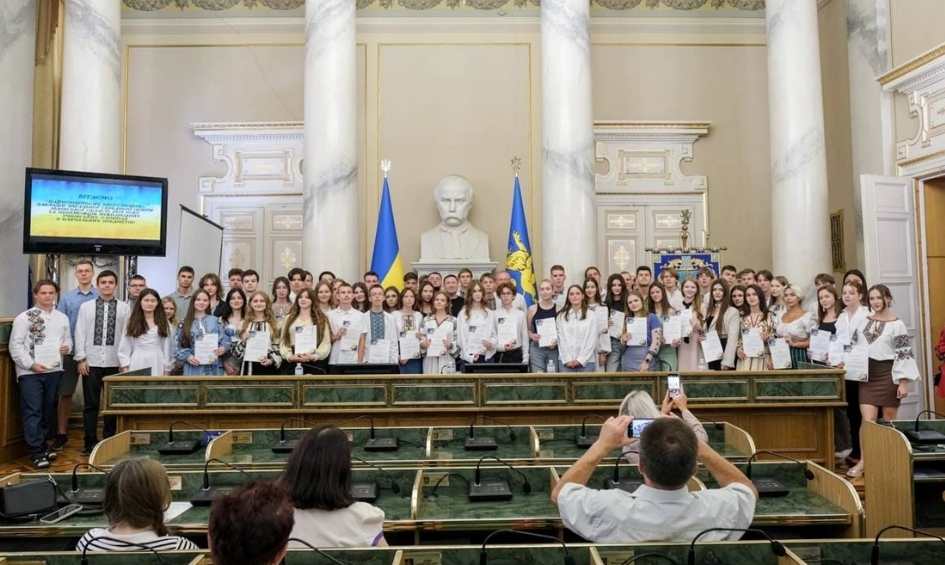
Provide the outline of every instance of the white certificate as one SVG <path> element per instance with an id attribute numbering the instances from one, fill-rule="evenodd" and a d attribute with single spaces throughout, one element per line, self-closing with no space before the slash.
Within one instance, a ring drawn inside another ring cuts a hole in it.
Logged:
<path id="1" fill-rule="evenodd" d="M 761 338 L 760 330 L 756 328 L 752 328 L 742 332 L 742 347 L 746 356 L 750 358 L 759 357 L 764 354 L 764 344 Z"/>
<path id="2" fill-rule="evenodd" d="M 345 328 L 345 332 L 339 341 L 339 346 L 341 350 L 346 352 L 357 351 L 360 344 L 361 332 L 361 326 L 357 324 L 353 324 L 347 320 L 343 322 L 343 327 Z"/>
<path id="3" fill-rule="evenodd" d="M 539 347 L 551 347 L 555 345 L 558 339 L 556 320 L 553 318 L 545 318 L 536 321 L 537 332 L 539 335 Z"/>
<path id="4" fill-rule="evenodd" d="M 811 359 L 822 362 L 826 361 L 829 353 L 832 334 L 829 332 L 821 330 L 816 330 L 811 333 L 808 350 L 808 354 Z"/>
<path id="5" fill-rule="evenodd" d="M 247 361 L 257 362 L 263 360 L 268 354 L 270 342 L 268 333 L 257 331 L 251 331 L 247 339 L 244 350 L 243 359 Z"/>
<path id="6" fill-rule="evenodd" d="M 369 345 L 367 355 L 368 357 L 367 362 L 370 364 L 385 364 L 390 363 L 390 351 L 391 343 L 386 339 L 382 339 L 374 342 Z"/>
<path id="7" fill-rule="evenodd" d="M 844 365 L 846 372 L 846 379 L 854 381 L 866 381 L 868 377 L 868 347 L 864 345 L 853 346 L 844 356 Z"/>
<path id="8" fill-rule="evenodd" d="M 409 332 L 398 340 L 400 353 L 399 354 L 401 359 L 414 359 L 420 357 L 420 343 L 414 332 Z"/>
<path id="9" fill-rule="evenodd" d="M 845 351 L 845 345 L 836 339 L 830 341 L 828 350 L 827 363 L 832 366 L 837 366 L 844 363 Z"/>
<path id="10" fill-rule="evenodd" d="M 679 312 L 678 317 L 679 317 L 682 330 L 682 337 L 689 337 L 692 332 L 692 310 L 688 308 Z"/>
<path id="11" fill-rule="evenodd" d="M 60 340 L 49 340 L 41 344 L 34 344 L 34 363 L 40 364 L 50 369 L 62 367 L 62 356 L 60 352 Z"/>
<path id="12" fill-rule="evenodd" d="M 838 328 L 836 336 L 836 340 L 840 342 L 844 346 L 851 344 L 851 336 L 849 330 L 845 328 L 843 329 Z"/>
<path id="13" fill-rule="evenodd" d="M 445 321 L 437 327 L 430 336 L 430 344 L 428 350 L 428 356 L 440 356 L 447 353 L 447 349 L 444 340 L 451 336 L 453 330 L 451 322 Z"/>
<path id="14" fill-rule="evenodd" d="M 497 336 L 498 344 L 504 347 L 508 344 L 515 342 L 517 347 L 521 345 L 517 343 L 518 341 L 518 329 L 514 322 L 515 318 L 508 316 L 497 316 Z"/>
<path id="15" fill-rule="evenodd" d="M 616 310 L 612 310 L 609 314 L 609 321 L 608 332 L 609 336 L 615 339 L 620 339 L 624 327 L 625 315 L 623 312 Z"/>
<path id="16" fill-rule="evenodd" d="M 595 316 L 597 325 L 597 331 L 594 333 L 603 333 L 607 331 L 609 326 L 609 309 L 603 306 L 598 306 L 594 311 Z"/>
<path id="17" fill-rule="evenodd" d="M 296 356 L 303 354 L 313 353 L 317 348 L 316 341 L 316 332 L 314 326 L 296 326 L 294 336 L 294 352 Z"/>
<path id="18" fill-rule="evenodd" d="M 792 365 L 789 346 L 785 339 L 781 338 L 777 338 L 768 346 L 771 354 L 773 369 L 789 369 Z"/>
<path id="19" fill-rule="evenodd" d="M 212 364 L 216 358 L 215 350 L 219 347 L 219 336 L 215 333 L 208 333 L 196 339 L 194 354 L 200 364 L 205 365 Z"/>
<path id="20" fill-rule="evenodd" d="M 722 359 L 724 353 L 718 333 L 714 330 L 713 330 L 706 333 L 704 338 L 701 344 L 704 358 L 706 362 L 713 362 Z"/>
<path id="21" fill-rule="evenodd" d="M 663 322 L 663 335 L 665 343 L 669 345 L 682 339 L 682 324 L 679 316 L 672 316 Z"/>
<path id="22" fill-rule="evenodd" d="M 467 354 L 471 356 L 484 353 L 485 348 L 482 343 L 482 338 L 481 334 L 483 326 L 469 325 L 466 340 L 463 346 Z"/>
<path id="23" fill-rule="evenodd" d="M 626 319 L 626 324 L 628 335 L 627 346 L 639 346 L 647 344 L 647 318 L 645 317 L 632 316 Z"/>

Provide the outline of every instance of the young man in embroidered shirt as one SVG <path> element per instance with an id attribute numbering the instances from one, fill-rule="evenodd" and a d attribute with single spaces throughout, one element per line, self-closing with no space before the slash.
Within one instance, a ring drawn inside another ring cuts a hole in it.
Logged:
<path id="1" fill-rule="evenodd" d="M 82 383 L 84 403 L 83 413 L 84 443 L 83 454 L 89 455 L 97 442 L 97 426 L 103 377 L 119 373 L 118 349 L 130 312 L 127 304 L 116 299 L 117 276 L 113 271 L 105 270 L 97 274 L 96 283 L 99 296 L 95 300 L 84 303 L 80 308 L 75 331 L 75 359 L 78 364 L 78 372 L 84 378 Z M 103 437 L 108 438 L 116 432 L 116 417 L 108 416 L 104 420 Z"/>
<path id="2" fill-rule="evenodd" d="M 57 451 L 63 448 L 67 442 L 68 420 L 72 410 L 72 399 L 76 389 L 79 377 L 77 363 L 70 354 L 63 356 L 62 377 L 59 381 L 57 416 L 53 419 L 52 426 L 48 431 L 52 438 L 52 448 Z M 76 288 L 63 293 L 59 297 L 58 310 L 68 317 L 71 333 L 70 337 L 73 342 L 79 309 L 86 302 L 98 297 L 97 291 L 93 285 L 94 265 L 90 259 L 80 259 L 74 266 L 74 274 L 76 282 Z"/>

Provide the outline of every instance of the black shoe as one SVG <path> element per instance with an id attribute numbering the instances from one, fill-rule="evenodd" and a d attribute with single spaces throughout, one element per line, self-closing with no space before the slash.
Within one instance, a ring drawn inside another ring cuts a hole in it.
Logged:
<path id="1" fill-rule="evenodd" d="M 55 461 L 58 456 L 58 453 L 52 449 L 47 449 L 47 450 L 44 455 L 46 459 L 50 462 Z"/>
<path id="2" fill-rule="evenodd" d="M 50 463 L 45 454 L 40 454 L 38 455 L 33 455 L 31 458 L 32 465 L 37 469 L 49 469 Z"/>
<path id="3" fill-rule="evenodd" d="M 66 445 L 68 441 L 68 438 L 66 434 L 57 434 L 53 440 L 51 444 L 51 449 L 55 451 L 59 451 L 63 449 Z"/>

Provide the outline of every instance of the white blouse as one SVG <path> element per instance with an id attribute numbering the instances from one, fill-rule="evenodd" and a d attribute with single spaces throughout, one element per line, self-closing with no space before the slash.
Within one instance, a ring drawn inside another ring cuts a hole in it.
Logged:
<path id="1" fill-rule="evenodd" d="M 168 375 L 174 366 L 174 360 L 172 352 L 173 333 L 169 327 L 167 337 L 161 337 L 156 326 L 148 329 L 146 333 L 136 337 L 127 336 L 127 328 L 123 333 L 118 349 L 118 360 L 120 367 L 126 367 L 132 371 L 149 367 L 152 376 Z"/>
<path id="2" fill-rule="evenodd" d="M 589 306 L 588 316 L 593 315 L 598 323 L 598 336 L 597 351 L 600 353 L 610 353 L 612 349 L 608 332 L 609 326 L 609 310 L 604 304 L 594 304 Z"/>
<path id="3" fill-rule="evenodd" d="M 901 320 L 883 321 L 868 319 L 866 324 L 862 330 L 862 334 L 868 344 L 868 357 L 876 361 L 893 361 L 892 380 L 897 384 L 902 380 L 916 381 L 919 376 L 912 346 L 912 337 Z"/>
<path id="4" fill-rule="evenodd" d="M 472 310 L 468 316 L 464 307 L 458 314 L 458 338 L 461 351 L 460 357 L 467 362 L 473 362 L 476 353 L 486 360 L 491 359 L 496 351 L 497 333 L 495 311 L 487 309 L 480 309 Z M 483 340 L 491 344 L 491 349 L 487 349 L 482 345 Z M 480 339 L 475 336 L 480 336 Z"/>
<path id="5" fill-rule="evenodd" d="M 556 319 L 557 326 L 559 358 L 563 364 L 577 360 L 583 367 L 595 361 L 599 333 L 595 317 L 590 309 L 582 320 L 579 314 L 570 310 L 566 315 L 559 314 Z"/>
<path id="6" fill-rule="evenodd" d="M 864 306 L 859 306 L 852 316 L 851 316 L 845 308 L 838 316 L 836 323 L 836 335 L 838 340 L 845 345 L 852 345 L 858 343 L 863 339 L 861 333 L 863 328 L 866 324 L 870 312 L 868 308 Z"/>
<path id="7" fill-rule="evenodd" d="M 777 336 L 785 338 L 790 338 L 794 340 L 804 340 L 809 338 L 811 330 L 817 326 L 816 322 L 810 312 L 804 312 L 800 317 L 791 322 L 784 322 L 782 315 L 782 320 L 777 324 L 776 331 Z"/>
<path id="8" fill-rule="evenodd" d="M 355 502 L 346 508 L 330 511 L 315 509 L 294 509 L 294 524 L 290 537 L 301 539 L 316 547 L 323 548 L 348 547 L 375 547 L 383 537 L 384 511 L 379 508 L 364 502 Z M 305 547 L 293 541 L 289 548 L 300 548 Z"/>
<path id="9" fill-rule="evenodd" d="M 506 324 L 511 324 L 517 328 L 515 343 L 510 347 L 506 349 L 506 344 L 497 342 L 497 351 L 503 352 L 507 350 L 521 349 L 524 363 L 527 363 L 529 358 L 529 339 L 526 322 L 527 315 L 513 305 L 509 310 L 500 304 L 494 312 L 497 330 L 499 325 Z"/>

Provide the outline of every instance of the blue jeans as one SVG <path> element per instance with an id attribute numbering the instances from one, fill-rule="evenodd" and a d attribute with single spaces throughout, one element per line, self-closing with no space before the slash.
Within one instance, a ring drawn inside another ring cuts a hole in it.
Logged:
<path id="1" fill-rule="evenodd" d="M 582 367 L 578 368 L 570 368 L 562 364 L 560 367 L 561 372 L 592 372 L 596 371 L 596 363 L 590 360 L 587 364 Z"/>
<path id="2" fill-rule="evenodd" d="M 59 384 L 63 374 L 61 370 L 48 373 L 23 375 L 17 380 L 20 394 L 20 409 L 23 426 L 24 438 L 31 455 L 41 455 L 47 451 L 46 441 L 47 433 L 53 430 L 58 404 Z"/>
<path id="3" fill-rule="evenodd" d="M 422 358 L 417 358 L 415 359 L 409 359 L 406 364 L 400 366 L 400 374 L 423 374 L 423 362 Z"/>
<path id="4" fill-rule="evenodd" d="M 560 370 L 558 359 L 558 352 L 557 348 L 552 348 L 540 347 L 537 343 L 529 342 L 530 372 L 537 373 L 547 372 L 548 363 L 550 358 L 555 364 L 556 370 Z"/>

